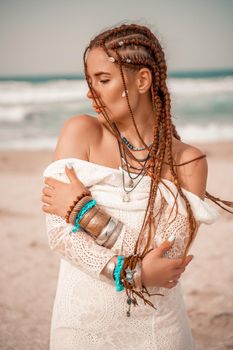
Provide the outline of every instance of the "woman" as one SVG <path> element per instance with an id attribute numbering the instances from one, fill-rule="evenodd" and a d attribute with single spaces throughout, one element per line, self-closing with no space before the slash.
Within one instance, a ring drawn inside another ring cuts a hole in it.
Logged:
<path id="1" fill-rule="evenodd" d="M 187 350 L 195 348 L 188 323 L 178 279 L 193 257 L 186 255 L 201 223 L 213 223 L 218 216 L 217 211 L 203 200 L 206 196 L 216 202 L 220 201 L 206 192 L 207 160 L 200 150 L 181 141 L 171 120 L 170 97 L 166 84 L 167 72 L 163 50 L 157 39 L 148 28 L 134 24 L 117 27 L 103 32 L 91 41 L 84 54 L 85 73 L 89 89 L 87 96 L 91 99 L 97 118 L 84 115 L 72 118 L 64 124 L 55 152 L 55 161 L 44 171 L 45 183 L 42 200 L 45 204 L 42 209 L 47 213 L 48 238 L 51 248 L 62 256 L 57 291 L 54 306 L 51 333 L 51 349 L 74 349 L 162 349 Z"/>

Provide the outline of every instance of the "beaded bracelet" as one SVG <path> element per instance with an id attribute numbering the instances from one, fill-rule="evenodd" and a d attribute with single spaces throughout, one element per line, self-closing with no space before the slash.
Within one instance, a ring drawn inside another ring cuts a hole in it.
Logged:
<path id="1" fill-rule="evenodd" d="M 124 264 L 124 256 L 120 255 L 119 255 L 117 260 L 117 264 L 114 270 L 114 278 L 116 287 L 116 291 L 120 291 L 124 290 L 124 286 L 121 282 L 120 277 L 121 279 L 120 275 L 122 268 Z"/>
<path id="2" fill-rule="evenodd" d="M 72 223 L 70 224 L 75 225 L 75 221 L 77 216 L 79 212 L 85 204 L 89 202 L 89 201 L 93 199 L 91 196 L 85 196 L 82 198 L 76 203 L 69 216 L 69 223 Z"/>
<path id="3" fill-rule="evenodd" d="M 70 222 L 69 219 L 71 213 L 76 205 L 82 198 L 86 196 L 90 196 L 91 194 L 92 193 L 88 190 L 86 190 L 81 193 L 81 194 L 77 196 L 75 201 L 73 201 L 73 203 L 69 208 L 69 210 L 68 210 L 66 215 L 65 218 L 66 223 L 69 223 Z"/>
<path id="4" fill-rule="evenodd" d="M 98 205 L 91 207 L 80 217 L 79 216 L 78 225 L 76 225 L 76 219 L 80 212 L 83 207 L 89 202 L 94 199 L 90 196 L 86 195 L 77 202 L 69 215 L 69 221 L 74 227 L 72 232 L 76 232 L 79 227 L 83 228 L 84 230 L 94 238 L 97 244 L 110 248 L 113 246 L 119 235 L 123 226 L 123 224 L 118 220 L 112 217 L 101 209 Z"/>
<path id="5" fill-rule="evenodd" d="M 90 200 L 89 202 L 85 204 L 79 212 L 77 216 L 75 221 L 75 225 L 73 229 L 72 228 L 72 232 L 78 232 L 76 231 L 80 228 L 79 221 L 85 214 L 85 213 L 96 205 L 96 201 L 94 200 Z"/>
<path id="6" fill-rule="evenodd" d="M 95 205 L 90 205 L 90 208 L 88 203 L 92 201 L 93 199 L 89 190 L 82 192 L 73 203 L 66 215 L 66 222 L 70 223 L 74 226 L 72 232 L 76 232 L 81 227 L 89 234 L 94 238 L 97 244 L 104 246 L 110 249 L 115 243 L 122 229 L 123 225 L 120 221 L 112 217 L 101 209 L 95 202 Z M 84 210 L 84 206 L 86 209 L 88 210 Z M 86 207 L 87 203 L 88 207 Z"/>

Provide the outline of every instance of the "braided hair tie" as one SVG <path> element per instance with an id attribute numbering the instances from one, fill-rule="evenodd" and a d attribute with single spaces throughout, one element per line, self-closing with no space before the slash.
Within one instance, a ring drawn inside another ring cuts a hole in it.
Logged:
<path id="1" fill-rule="evenodd" d="M 141 267 L 142 261 L 141 257 L 137 254 L 136 254 L 125 257 L 124 258 L 124 263 L 120 271 L 120 280 L 125 289 L 127 297 L 127 301 L 128 309 L 126 314 L 128 318 L 129 317 L 130 317 L 131 306 L 133 303 L 133 306 L 138 306 L 138 302 L 136 296 L 143 300 L 145 305 L 146 304 L 147 304 L 152 307 L 156 310 L 156 308 L 152 302 L 144 297 L 143 293 L 144 294 L 148 295 L 149 297 L 157 295 L 160 296 L 164 296 L 163 294 L 159 293 L 150 294 L 145 286 L 141 284 L 141 289 L 138 289 L 136 285 L 135 284 L 136 280 L 135 277 L 137 270 L 137 266 Z"/>

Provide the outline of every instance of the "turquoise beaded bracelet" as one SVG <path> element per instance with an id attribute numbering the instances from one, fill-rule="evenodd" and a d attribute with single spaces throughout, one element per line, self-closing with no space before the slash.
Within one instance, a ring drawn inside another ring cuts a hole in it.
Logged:
<path id="1" fill-rule="evenodd" d="M 116 287 L 116 291 L 120 291 L 124 290 L 124 286 L 121 282 L 120 275 L 124 262 L 124 256 L 118 256 L 117 262 L 116 266 L 114 270 L 114 278 Z"/>
<path id="2" fill-rule="evenodd" d="M 84 205 L 78 213 L 78 215 L 76 217 L 75 221 L 75 225 L 73 229 L 72 228 L 72 232 L 77 232 L 77 231 L 79 228 L 80 227 L 79 222 L 83 217 L 87 211 L 94 207 L 97 203 L 95 200 L 90 200 L 89 202 Z"/>

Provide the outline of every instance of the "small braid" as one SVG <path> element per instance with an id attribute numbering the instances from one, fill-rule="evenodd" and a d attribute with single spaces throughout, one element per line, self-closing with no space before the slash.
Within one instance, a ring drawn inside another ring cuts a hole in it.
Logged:
<path id="1" fill-rule="evenodd" d="M 151 32 L 149 28 L 135 24 L 123 24 L 122 26 L 107 30 L 92 39 L 85 51 L 83 56 L 86 79 L 96 105 L 101 108 L 101 112 L 106 119 L 109 129 L 116 138 L 127 156 L 137 162 L 138 160 L 123 142 L 113 123 L 111 121 L 105 110 L 103 102 L 96 94 L 88 78 L 86 61 L 86 57 L 89 50 L 99 47 L 103 49 L 107 56 L 113 57 L 114 61 L 119 67 L 123 86 L 130 115 L 135 129 L 140 140 L 151 155 L 150 164 L 145 169 L 151 178 L 150 189 L 150 193 L 145 214 L 140 232 L 134 248 L 134 255 L 125 259 L 123 273 L 127 267 L 134 268 L 138 258 L 143 259 L 150 249 L 150 244 L 156 233 L 154 208 L 159 184 L 161 181 L 171 193 L 174 198 L 174 204 L 176 208 L 176 216 L 178 211 L 177 198 L 178 193 L 183 199 L 186 207 L 189 225 L 189 239 L 184 252 L 184 259 L 187 253 L 194 236 L 197 226 L 190 204 L 181 187 L 177 172 L 177 167 L 188 163 L 178 164 L 174 163 L 172 148 L 172 137 L 181 140 L 175 126 L 172 122 L 171 109 L 171 101 L 166 82 L 167 76 L 167 67 L 164 53 L 160 43 L 156 36 Z M 153 110 L 154 125 L 153 134 L 153 144 L 150 148 L 146 145 L 139 132 L 133 114 L 128 95 L 123 68 L 139 71 L 142 67 L 147 67 L 151 72 L 152 77 L 151 92 L 151 98 Z M 173 178 L 173 182 L 177 189 L 177 195 L 175 196 L 169 187 L 163 181 L 161 177 L 163 164 L 168 164 Z M 205 196 L 225 210 L 231 213 L 231 211 L 223 207 L 219 202 L 221 202 L 226 206 L 233 208 L 233 203 L 228 201 L 224 201 L 205 192 Z M 164 209 L 164 202 L 162 198 L 160 207 L 156 216 L 161 214 Z M 134 293 L 129 283 L 125 285 L 127 293 Z M 150 305 L 151 303 L 140 294 L 135 293 Z M 166 153 L 168 162 L 164 161 Z"/>

